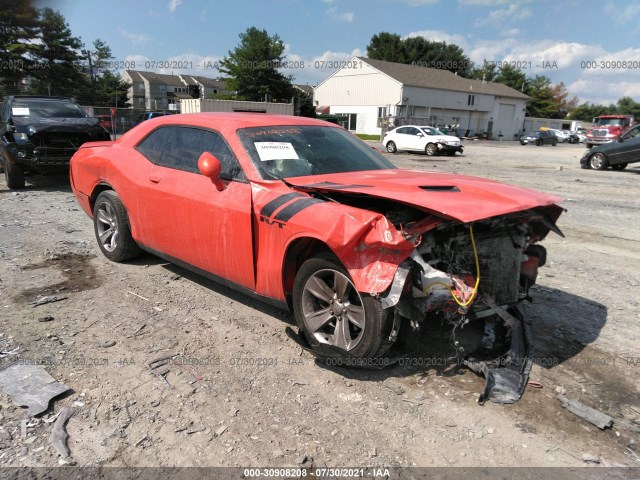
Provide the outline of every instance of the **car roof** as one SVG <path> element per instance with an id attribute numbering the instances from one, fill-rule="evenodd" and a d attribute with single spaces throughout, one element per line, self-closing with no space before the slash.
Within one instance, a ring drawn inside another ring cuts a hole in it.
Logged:
<path id="1" fill-rule="evenodd" d="M 255 127 L 276 125 L 281 126 L 289 125 L 330 126 L 342 128 L 334 124 L 322 120 L 318 120 L 306 117 L 272 114 L 235 112 L 208 112 L 204 113 L 198 113 L 167 115 L 159 117 L 149 120 L 149 125 L 159 126 L 162 125 L 181 124 L 194 126 L 211 127 L 213 123 L 223 123 L 232 128 Z"/>

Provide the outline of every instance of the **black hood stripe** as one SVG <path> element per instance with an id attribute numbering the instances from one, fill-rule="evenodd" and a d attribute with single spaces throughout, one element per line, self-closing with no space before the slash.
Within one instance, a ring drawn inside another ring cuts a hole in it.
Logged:
<path id="1" fill-rule="evenodd" d="M 274 220 L 282 222 L 287 222 L 294 216 L 303 210 L 312 205 L 319 203 L 324 203 L 324 201 L 319 199 L 311 198 L 307 198 L 305 199 L 299 200 L 292 203 L 283 208 L 274 218 Z"/>
<path id="2" fill-rule="evenodd" d="M 305 197 L 307 196 L 295 192 L 282 195 L 272 200 L 263 206 L 260 212 L 260 216 L 269 217 L 279 208 L 294 198 Z"/>

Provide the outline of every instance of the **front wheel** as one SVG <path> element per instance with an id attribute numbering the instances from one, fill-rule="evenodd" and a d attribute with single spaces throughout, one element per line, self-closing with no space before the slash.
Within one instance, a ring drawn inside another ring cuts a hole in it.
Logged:
<path id="1" fill-rule="evenodd" d="M 620 171 L 625 169 L 628 165 L 628 163 L 619 163 L 621 164 L 616 164 L 611 166 L 612 169 L 615 170 Z"/>
<path id="2" fill-rule="evenodd" d="M 557 146 L 558 142 L 557 141 L 553 141 L 552 144 L 552 146 L 555 146 L 553 147 Z"/>
<path id="3" fill-rule="evenodd" d="M 10 190 L 17 189 L 21 189 L 25 187 L 25 177 L 23 168 L 21 166 L 13 164 L 11 162 L 4 160 L 4 173 L 7 186 Z"/>
<path id="4" fill-rule="evenodd" d="M 394 142 L 393 141 L 389 141 L 386 146 L 387 151 L 390 153 L 397 153 L 397 148 Z"/>
<path id="5" fill-rule="evenodd" d="M 426 145 L 425 150 L 427 156 L 432 156 L 436 155 L 438 149 L 437 148 L 436 144 L 430 143 Z"/>
<path id="6" fill-rule="evenodd" d="M 590 161 L 590 165 L 591 169 L 596 170 L 606 170 L 609 165 L 607 157 L 601 153 L 596 153 L 591 157 Z"/>
<path id="7" fill-rule="evenodd" d="M 383 353 L 391 344 L 387 341 L 391 326 L 391 318 L 390 311 L 383 308 L 379 300 L 367 294 L 357 291 L 348 273 L 335 257 L 323 256 L 309 259 L 301 267 L 296 276 L 293 293 L 293 308 L 297 324 L 313 348 L 319 351 L 322 344 L 339 354 L 347 353 L 351 356 L 361 358 L 373 358 Z"/>
<path id="8" fill-rule="evenodd" d="M 137 257 L 142 252 L 131 235 L 130 226 L 126 210 L 120 199 L 114 191 L 108 190 L 99 194 L 96 200 L 94 208 L 94 230 L 100 249 L 105 256 L 112 261 L 119 262 L 131 259 Z"/>

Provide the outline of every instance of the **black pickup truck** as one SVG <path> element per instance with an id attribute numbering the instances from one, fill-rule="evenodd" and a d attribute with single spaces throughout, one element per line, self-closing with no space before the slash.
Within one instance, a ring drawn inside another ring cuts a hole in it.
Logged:
<path id="1" fill-rule="evenodd" d="M 23 188 L 25 184 L 25 175 L 36 173 L 55 173 L 68 172 L 69 162 L 73 155 L 84 142 L 110 140 L 110 135 L 98 122 L 97 118 L 89 117 L 79 105 L 72 98 L 29 96 L 7 96 L 3 102 L 0 121 L 0 153 L 8 188 L 13 189 Z"/>

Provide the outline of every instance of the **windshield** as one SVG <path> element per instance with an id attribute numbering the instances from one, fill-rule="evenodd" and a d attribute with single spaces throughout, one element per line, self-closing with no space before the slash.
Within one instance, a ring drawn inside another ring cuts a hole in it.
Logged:
<path id="1" fill-rule="evenodd" d="M 274 179 L 345 172 L 387 169 L 397 168 L 378 152 L 342 128 L 318 126 L 266 126 L 238 130 L 238 135 L 250 157 L 263 179 Z"/>
<path id="2" fill-rule="evenodd" d="M 622 124 L 622 120 L 618 118 L 599 118 L 595 124 L 593 125 L 602 126 L 619 126 Z"/>
<path id="3" fill-rule="evenodd" d="M 420 127 L 420 129 L 428 135 L 432 136 L 439 135 L 445 135 L 443 132 L 436 128 L 432 127 Z"/>
<path id="4" fill-rule="evenodd" d="M 33 118 L 86 118 L 87 116 L 83 109 L 75 103 L 61 100 L 17 99 L 12 105 L 12 116 L 21 116 Z"/>

